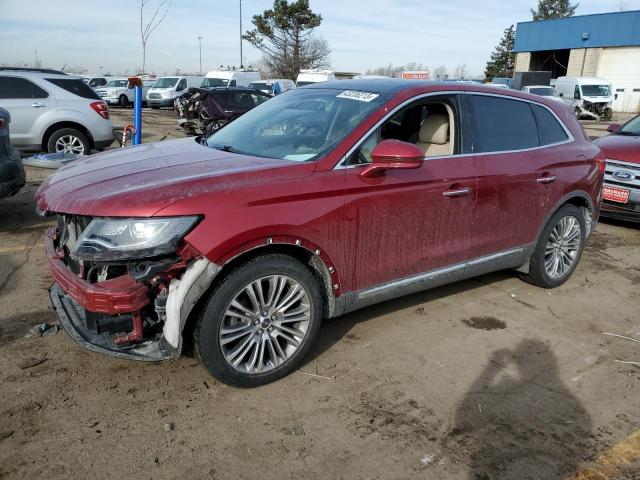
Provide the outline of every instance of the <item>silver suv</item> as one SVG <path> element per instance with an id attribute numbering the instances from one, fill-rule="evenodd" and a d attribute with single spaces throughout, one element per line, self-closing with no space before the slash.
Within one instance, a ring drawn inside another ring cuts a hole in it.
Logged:
<path id="1" fill-rule="evenodd" d="M 9 111 L 12 119 L 10 137 L 13 146 L 24 151 L 38 151 L 78 153 L 89 154 L 91 149 L 104 149 L 114 141 L 113 126 L 109 116 L 108 106 L 80 77 L 72 76 L 54 70 L 36 69 L 0 68 L 0 106 Z"/>

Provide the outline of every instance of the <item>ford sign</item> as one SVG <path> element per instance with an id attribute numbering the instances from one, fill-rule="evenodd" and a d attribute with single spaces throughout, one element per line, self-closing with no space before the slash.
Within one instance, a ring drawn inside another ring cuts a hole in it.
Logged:
<path id="1" fill-rule="evenodd" d="M 622 181 L 631 181 L 635 179 L 635 175 L 631 172 L 623 170 L 620 170 L 613 172 L 612 175 L 615 179 Z"/>

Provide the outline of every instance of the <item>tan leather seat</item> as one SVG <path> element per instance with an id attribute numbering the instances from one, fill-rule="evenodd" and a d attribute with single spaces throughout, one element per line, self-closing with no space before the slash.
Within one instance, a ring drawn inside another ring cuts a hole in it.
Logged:
<path id="1" fill-rule="evenodd" d="M 448 115 L 442 114 L 434 114 L 426 117 L 419 131 L 419 141 L 415 144 L 424 151 L 426 156 L 431 156 L 448 155 L 452 153 L 450 148 L 449 119 Z"/>

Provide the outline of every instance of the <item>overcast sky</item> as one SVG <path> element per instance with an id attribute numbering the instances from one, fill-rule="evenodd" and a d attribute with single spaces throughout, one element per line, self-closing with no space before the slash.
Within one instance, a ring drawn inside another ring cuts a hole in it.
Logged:
<path id="1" fill-rule="evenodd" d="M 471 73 L 481 75 L 492 50 L 508 25 L 532 19 L 529 10 L 538 0 L 365 0 L 311 0 L 312 10 L 323 15 L 323 24 L 316 32 L 328 41 L 333 51 L 330 60 L 336 70 L 360 72 L 390 63 L 397 65 L 413 62 L 423 63 L 433 69 L 444 63 L 451 73 L 457 64 L 466 64 Z M 46 67 L 60 68 L 64 65 L 85 68 L 91 73 L 98 73 L 101 65 L 104 73 L 131 72 L 141 65 L 138 0 L 0 0 L 0 63 L 34 63 L 34 49 Z M 147 66 L 159 74 L 172 74 L 178 67 L 183 71 L 198 71 L 198 36 L 202 36 L 202 59 L 204 72 L 221 65 L 239 65 L 239 0 L 172 0 L 169 15 L 152 36 L 147 49 Z M 582 0 L 576 14 L 598 13 L 619 10 L 621 0 Z M 242 0 L 244 30 L 250 29 L 251 16 L 273 6 L 272 0 Z M 255 62 L 261 55 L 244 41 L 246 63 Z M 640 9 L 640 0 L 626 0 L 625 9 Z M 151 8 L 161 0 L 151 0 Z"/>

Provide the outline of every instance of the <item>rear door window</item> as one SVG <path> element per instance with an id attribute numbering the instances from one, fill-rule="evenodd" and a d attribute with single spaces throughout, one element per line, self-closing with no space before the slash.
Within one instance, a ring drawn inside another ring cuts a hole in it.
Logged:
<path id="1" fill-rule="evenodd" d="M 551 112 L 545 108 L 539 105 L 532 104 L 531 106 L 536 122 L 538 126 L 540 142 L 541 145 L 549 145 L 566 141 L 568 136 L 565 130 Z"/>
<path id="2" fill-rule="evenodd" d="M 48 78 L 47 81 L 71 93 L 83 98 L 90 99 L 100 100 L 100 98 L 94 90 L 83 81 L 80 79 L 66 79 Z"/>
<path id="3" fill-rule="evenodd" d="M 43 89 L 26 79 L 17 77 L 0 76 L 0 98 L 9 99 L 23 99 L 46 98 L 50 95 Z"/>
<path id="4" fill-rule="evenodd" d="M 474 135 L 474 152 L 478 153 L 487 152 L 497 152 L 519 150 L 537 147 L 540 146 L 537 125 L 528 102 L 493 96 L 479 95 L 472 95 Z"/>

